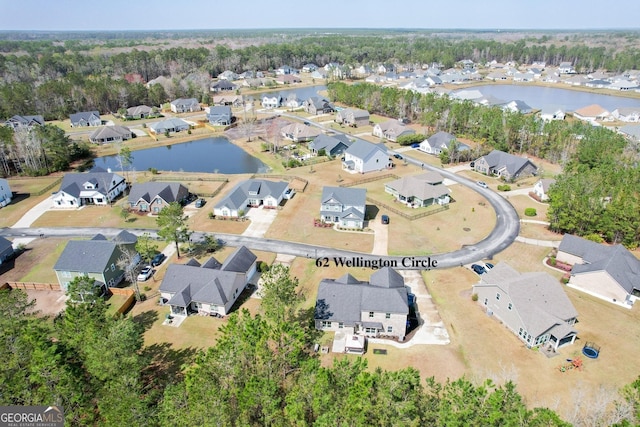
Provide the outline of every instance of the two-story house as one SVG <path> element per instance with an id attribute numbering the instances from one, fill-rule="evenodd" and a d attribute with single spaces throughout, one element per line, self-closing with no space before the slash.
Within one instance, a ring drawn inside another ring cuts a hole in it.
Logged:
<path id="1" fill-rule="evenodd" d="M 330 101 L 325 98 L 319 97 L 311 97 L 303 102 L 303 107 L 304 111 L 310 114 L 315 115 L 333 113 L 335 109 L 334 105 Z"/>
<path id="2" fill-rule="evenodd" d="M 308 147 L 312 154 L 317 155 L 323 150 L 327 156 L 333 157 L 342 154 L 351 146 L 352 142 L 346 134 L 336 134 L 334 135 L 320 134 L 309 143 Z"/>
<path id="3" fill-rule="evenodd" d="M 348 126 L 355 127 L 362 126 L 366 126 L 369 124 L 370 116 L 369 112 L 365 110 L 356 109 L 349 108 L 338 111 L 335 118 L 335 122 Z"/>
<path id="4" fill-rule="evenodd" d="M 344 159 L 342 162 L 342 169 L 354 173 L 364 173 L 382 170 L 392 167 L 393 165 L 389 158 L 386 148 L 383 144 L 376 144 L 358 139 L 345 151 Z"/>
<path id="5" fill-rule="evenodd" d="M 6 179 L 0 178 L 0 207 L 3 207 L 7 205 L 11 202 L 12 198 L 12 191 L 10 188 L 8 181 Z"/>
<path id="6" fill-rule="evenodd" d="M 59 191 L 52 195 L 53 206 L 57 208 L 73 207 L 76 208 L 85 205 L 107 205 L 120 196 L 126 187 L 125 178 L 115 173 L 109 172 L 90 172 L 86 173 L 66 173 L 62 180 Z"/>
<path id="7" fill-rule="evenodd" d="M 478 303 L 484 307 L 488 314 L 498 319 L 529 347 L 552 347 L 555 351 L 561 346 L 574 343 L 578 333 L 574 328 L 578 313 L 565 293 L 559 281 L 547 273 L 541 272 L 520 273 L 502 261 L 480 277 L 480 282 L 473 286 L 473 291 L 478 297 Z"/>
<path id="8" fill-rule="evenodd" d="M 102 123 L 100 115 L 98 111 L 89 111 L 87 112 L 81 112 L 75 113 L 70 115 L 70 123 L 71 127 L 79 127 L 100 126 Z"/>
<path id="9" fill-rule="evenodd" d="M 197 99 L 193 98 L 178 98 L 178 99 L 171 101 L 170 105 L 171 111 L 175 113 L 194 112 L 201 110 L 201 106 Z"/>
<path id="10" fill-rule="evenodd" d="M 314 318 L 317 329 L 327 331 L 343 331 L 348 334 L 355 334 L 373 337 L 388 336 L 394 337 L 401 341 L 405 338 L 409 313 L 408 292 L 402 276 L 391 268 L 385 267 L 372 274 L 368 282 L 355 279 L 352 275 L 347 274 L 337 279 L 325 279 L 320 282 L 317 293 Z"/>
<path id="11" fill-rule="evenodd" d="M 257 256 L 242 245 L 221 264 L 213 258 L 201 265 L 193 259 L 186 264 L 169 264 L 159 289 L 161 294 L 162 303 L 170 306 L 172 314 L 184 316 L 197 313 L 224 316 L 229 314 L 235 302 L 257 271 Z"/>
<path id="12" fill-rule="evenodd" d="M 340 227 L 346 228 L 363 229 L 364 225 L 366 209 L 366 189 L 359 188 L 339 187 L 324 187 L 321 198 L 320 217 L 323 222 L 336 224 Z"/>
<path id="13" fill-rule="evenodd" d="M 539 179 L 534 186 L 533 192 L 537 198 L 541 201 L 546 201 L 549 199 L 548 192 L 550 187 L 555 183 L 555 179 Z"/>
<path id="14" fill-rule="evenodd" d="M 261 99 L 261 106 L 264 108 L 268 109 L 272 109 L 280 107 L 282 105 L 283 99 L 279 94 L 274 94 L 276 95 L 263 95 Z"/>
<path id="15" fill-rule="evenodd" d="M 207 118 L 210 124 L 217 126 L 224 126 L 232 124 L 233 117 L 232 110 L 230 106 L 226 105 L 220 105 L 218 106 L 213 106 L 208 108 Z"/>
<path id="16" fill-rule="evenodd" d="M 128 202 L 131 209 L 138 212 L 150 212 L 154 214 L 158 213 L 172 202 L 183 202 L 188 199 L 189 193 L 188 188 L 177 182 L 151 182 L 137 183 L 133 184 L 130 190 L 128 198 Z"/>
<path id="17" fill-rule="evenodd" d="M 124 249 L 136 254 L 131 261 L 132 268 L 140 262 L 140 256 L 135 252 L 136 236 L 124 230 L 110 240 L 100 233 L 89 240 L 72 240 L 68 242 L 53 268 L 62 289 L 66 291 L 70 282 L 76 277 L 85 276 L 95 279 L 96 285 L 106 291 L 106 287 L 116 286 L 124 279 L 124 269 L 118 265 L 123 255 Z"/>

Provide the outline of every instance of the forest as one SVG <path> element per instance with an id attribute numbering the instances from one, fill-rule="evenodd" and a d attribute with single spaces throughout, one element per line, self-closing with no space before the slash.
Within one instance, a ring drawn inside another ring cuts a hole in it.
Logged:
<path id="1" fill-rule="evenodd" d="M 287 267 L 276 265 L 266 272 L 260 313 L 251 315 L 247 310 L 233 313 L 220 329 L 221 335 L 211 347 L 203 349 L 174 349 L 167 343 L 144 346 L 143 332 L 155 320 L 149 311 L 137 316 L 114 317 L 108 315 L 106 302 L 92 291 L 94 284 L 80 276 L 69 285 L 67 310 L 48 322 L 35 315 L 25 293 L 19 290 L 0 290 L 0 405 L 37 405 L 43 402 L 63 406 L 67 426 L 170 426 L 183 425 L 216 426 L 524 426 L 610 425 L 629 426 L 640 423 L 640 378 L 620 389 L 616 403 L 605 411 L 580 411 L 570 420 L 563 420 L 552 410 L 541 407 L 530 409 L 512 382 L 496 384 L 489 380 L 477 384 L 466 378 L 452 379 L 443 384 L 423 377 L 413 367 L 390 371 L 368 369 L 366 360 L 357 357 L 336 359 L 332 366 L 323 366 L 313 348 L 319 333 L 313 324 L 313 309 L 301 309 L 302 296 L 297 293 L 298 281 L 291 277 Z"/>

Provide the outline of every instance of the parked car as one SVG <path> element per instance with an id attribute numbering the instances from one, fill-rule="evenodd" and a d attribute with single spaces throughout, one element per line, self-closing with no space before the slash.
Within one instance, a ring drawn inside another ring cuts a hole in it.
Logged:
<path id="1" fill-rule="evenodd" d="M 491 263 L 489 263 L 485 262 L 484 265 L 485 263 L 485 268 L 488 270 L 492 269 L 495 266 Z"/>
<path id="2" fill-rule="evenodd" d="M 401 160 L 404 158 L 401 155 L 396 153 L 396 154 L 393 155 L 393 157 L 399 160 Z"/>
<path id="3" fill-rule="evenodd" d="M 413 143 L 412 145 L 411 143 L 411 148 L 412 148 L 416 149 L 420 147 L 420 143 Z"/>
<path id="4" fill-rule="evenodd" d="M 489 188 L 487 184 L 485 182 L 481 181 L 477 181 L 477 185 L 481 187 L 486 189 Z"/>
<path id="5" fill-rule="evenodd" d="M 473 264 L 472 263 L 471 268 L 476 274 L 480 275 L 486 273 L 486 269 L 482 266 L 478 264 Z"/>
<path id="6" fill-rule="evenodd" d="M 387 215 L 382 215 L 381 218 L 381 223 L 384 224 L 389 224 L 389 216 Z"/>
<path id="7" fill-rule="evenodd" d="M 166 257 L 163 253 L 158 253 L 160 254 L 155 255 L 152 260 L 151 262 L 151 266 L 155 267 L 160 265 L 164 261 Z"/>
<path id="8" fill-rule="evenodd" d="M 292 198 L 293 198 L 294 194 L 295 194 L 295 190 L 291 188 L 289 188 L 285 191 L 284 196 L 284 198 L 288 200 Z"/>
<path id="9" fill-rule="evenodd" d="M 196 199 L 195 206 L 196 208 L 200 208 L 204 206 L 206 203 L 207 202 L 203 199 L 201 198 L 197 200 Z"/>
<path id="10" fill-rule="evenodd" d="M 154 271 L 152 266 L 148 265 L 143 268 L 138 275 L 137 278 L 138 281 L 145 281 L 149 279 L 153 274 Z"/>

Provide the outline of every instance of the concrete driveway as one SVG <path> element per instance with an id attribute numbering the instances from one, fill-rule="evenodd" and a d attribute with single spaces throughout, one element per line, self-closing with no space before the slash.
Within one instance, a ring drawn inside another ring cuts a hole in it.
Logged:
<path id="1" fill-rule="evenodd" d="M 373 247 L 372 254 L 377 255 L 388 255 L 388 230 L 389 226 L 381 223 L 379 217 L 368 221 L 368 228 L 374 231 L 374 243 Z"/>
<path id="2" fill-rule="evenodd" d="M 251 222 L 248 227 L 242 235 L 242 236 L 263 238 L 264 236 L 277 214 L 277 209 L 251 208 L 246 215 L 250 220 Z"/>
<path id="3" fill-rule="evenodd" d="M 50 197 L 48 197 L 25 213 L 20 220 L 15 223 L 11 228 L 28 228 L 34 222 L 43 214 L 53 206 L 53 202 Z"/>

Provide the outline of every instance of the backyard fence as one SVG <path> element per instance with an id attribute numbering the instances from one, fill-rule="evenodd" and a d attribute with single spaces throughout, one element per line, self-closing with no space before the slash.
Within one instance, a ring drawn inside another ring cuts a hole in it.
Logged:
<path id="1" fill-rule="evenodd" d="M 341 184 L 340 187 L 350 187 L 360 185 L 367 183 L 390 178 L 396 179 L 400 179 L 400 177 L 394 174 L 388 173 L 390 174 L 386 174 L 362 179 L 349 183 Z"/>
<path id="2" fill-rule="evenodd" d="M 26 282 L 7 282 L 8 287 L 12 289 L 37 290 L 48 290 L 61 291 L 61 286 L 57 283 L 48 283 Z"/>
<path id="3" fill-rule="evenodd" d="M 109 288 L 110 293 L 114 295 L 123 295 L 125 296 L 130 295 L 134 295 L 134 293 L 133 289 L 125 288 L 119 288 L 111 287 L 113 288 Z"/>
<path id="4" fill-rule="evenodd" d="M 42 189 L 38 191 L 30 193 L 29 192 L 29 196 L 39 196 L 49 191 L 55 187 L 59 186 L 62 180 L 62 177 L 60 177 Z M 38 179 L 37 177 L 33 177 L 34 180 Z M 24 178 L 20 177 L 22 178 L 20 179 L 26 179 Z"/>
<path id="5" fill-rule="evenodd" d="M 133 291 L 129 289 L 128 291 L 132 291 L 131 292 L 128 297 L 122 305 L 118 308 L 117 313 L 117 314 L 121 315 L 128 311 L 135 302 L 135 295 Z"/>

